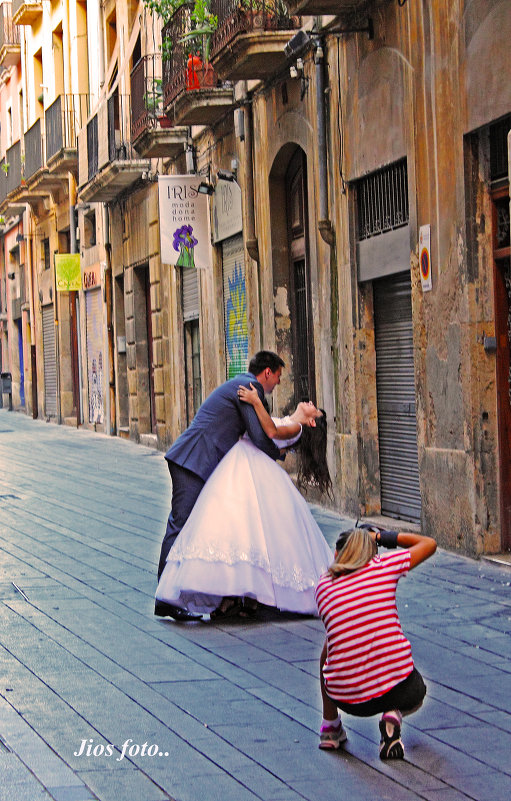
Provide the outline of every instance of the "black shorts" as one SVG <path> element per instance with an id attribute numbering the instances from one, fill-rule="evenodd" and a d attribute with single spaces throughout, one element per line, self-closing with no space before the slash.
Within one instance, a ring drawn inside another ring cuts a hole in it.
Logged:
<path id="1" fill-rule="evenodd" d="M 397 709 L 402 713 L 410 712 L 421 704 L 426 694 L 426 687 L 420 673 L 414 668 L 410 674 L 404 680 L 382 695 L 365 702 L 352 704 L 332 699 L 340 710 L 354 716 L 367 717 Z"/>

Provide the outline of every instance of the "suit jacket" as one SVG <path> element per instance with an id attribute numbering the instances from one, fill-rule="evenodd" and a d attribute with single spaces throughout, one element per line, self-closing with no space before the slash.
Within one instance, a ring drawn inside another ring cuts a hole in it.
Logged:
<path id="1" fill-rule="evenodd" d="M 183 467 L 197 474 L 205 481 L 213 471 L 223 457 L 246 431 L 255 445 L 272 458 L 277 459 L 281 452 L 264 432 L 252 405 L 240 401 L 237 394 L 238 385 L 249 387 L 251 382 L 257 390 L 260 397 L 264 399 L 264 390 L 253 374 L 247 372 L 236 376 L 216 388 L 201 405 L 189 427 L 177 438 L 165 455 L 165 459 Z"/>

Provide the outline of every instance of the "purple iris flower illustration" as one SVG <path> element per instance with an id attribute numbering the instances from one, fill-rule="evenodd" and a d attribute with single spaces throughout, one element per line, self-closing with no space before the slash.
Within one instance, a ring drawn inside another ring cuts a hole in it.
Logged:
<path id="1" fill-rule="evenodd" d="M 193 226 L 185 224 L 174 232 L 173 245 L 174 249 L 180 252 L 175 266 L 190 267 L 195 267 L 194 258 L 194 247 L 198 244 L 198 240 L 193 235 Z"/>

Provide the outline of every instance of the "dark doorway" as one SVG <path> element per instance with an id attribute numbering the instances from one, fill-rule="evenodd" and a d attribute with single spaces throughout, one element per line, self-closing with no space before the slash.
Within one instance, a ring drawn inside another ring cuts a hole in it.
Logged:
<path id="1" fill-rule="evenodd" d="M 316 401 L 314 358 L 314 345 L 310 277 L 308 260 L 306 182 L 306 162 L 304 152 L 299 148 L 291 159 L 286 175 L 288 242 L 290 273 L 289 278 L 290 294 L 294 385 L 294 403 L 304 400 Z"/>
<path id="2" fill-rule="evenodd" d="M 498 428 L 498 478 L 501 539 L 502 550 L 511 550 L 511 361 L 510 357 L 511 349 L 511 267 L 509 185 L 492 191 L 494 280 L 495 324 L 496 344 L 497 348 L 496 359 L 497 406 Z"/>

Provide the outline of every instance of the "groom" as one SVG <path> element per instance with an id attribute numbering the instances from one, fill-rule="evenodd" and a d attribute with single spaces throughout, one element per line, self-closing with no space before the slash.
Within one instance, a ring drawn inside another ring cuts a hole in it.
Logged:
<path id="1" fill-rule="evenodd" d="M 223 457 L 246 431 L 254 444 L 272 458 L 277 459 L 281 452 L 262 430 L 253 406 L 240 401 L 237 392 L 239 385 L 248 386 L 252 383 L 263 401 L 265 393 L 271 393 L 280 382 L 281 371 L 285 364 L 277 354 L 266 350 L 257 352 L 250 361 L 247 372 L 236 376 L 216 388 L 201 405 L 191 424 L 176 440 L 165 455 L 172 480 L 172 504 L 162 545 L 158 571 L 158 581 L 165 566 L 167 555 L 190 514 L 204 483 Z M 178 620 L 191 620 L 201 616 L 194 615 L 165 602 L 155 601 L 155 615 L 172 617 Z"/>

